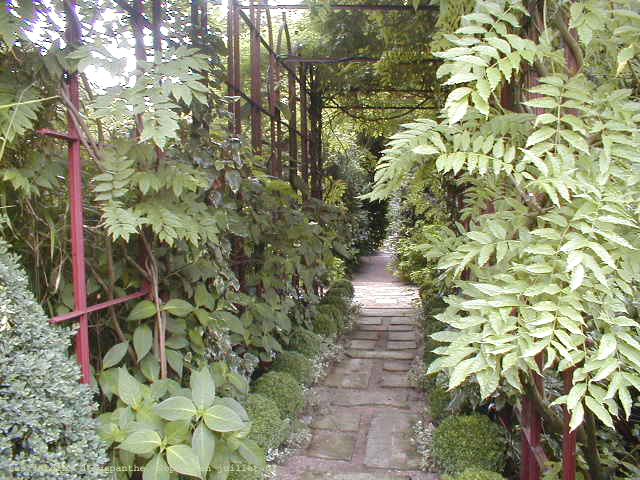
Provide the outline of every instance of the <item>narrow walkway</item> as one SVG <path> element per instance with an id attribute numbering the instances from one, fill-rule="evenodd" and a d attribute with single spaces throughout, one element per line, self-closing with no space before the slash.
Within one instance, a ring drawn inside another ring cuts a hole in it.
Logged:
<path id="1" fill-rule="evenodd" d="M 385 269 L 391 258 L 382 252 L 374 256 L 365 258 L 360 272 L 355 277 L 356 301 L 362 305 L 361 313 L 349 338 L 347 348 L 347 359 L 337 364 L 317 389 L 324 410 L 312 422 L 313 438 L 303 455 L 292 457 L 285 466 L 278 468 L 277 480 L 427 480 L 434 476 L 417 471 L 419 459 L 410 441 L 411 426 L 424 404 L 421 393 L 408 385 L 407 374 L 413 359 L 420 354 L 420 341 L 415 324 L 415 314 L 411 300 L 417 297 L 416 291 L 396 279 Z"/>

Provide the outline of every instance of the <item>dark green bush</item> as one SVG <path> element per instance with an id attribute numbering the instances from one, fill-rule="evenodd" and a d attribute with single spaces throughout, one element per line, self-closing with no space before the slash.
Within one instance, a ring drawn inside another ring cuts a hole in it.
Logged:
<path id="1" fill-rule="evenodd" d="M 451 395 L 448 391 L 441 387 L 435 385 L 432 389 L 427 392 L 432 422 L 435 424 L 439 424 L 442 420 L 450 414 L 449 409 L 449 405 L 452 399 Z"/>
<path id="2" fill-rule="evenodd" d="M 328 291 L 339 291 L 344 292 L 345 296 L 349 298 L 353 298 L 355 291 L 352 282 L 346 279 L 335 280 Z"/>
<path id="3" fill-rule="evenodd" d="M 313 328 L 315 333 L 328 337 L 334 336 L 338 334 L 338 326 L 335 317 L 331 314 L 320 311 L 313 319 Z"/>
<path id="4" fill-rule="evenodd" d="M 288 373 L 275 371 L 271 371 L 259 378 L 256 383 L 254 391 L 271 399 L 276 403 L 283 417 L 293 417 L 300 413 L 304 406 L 304 398 L 302 386 L 293 376 Z"/>
<path id="5" fill-rule="evenodd" d="M 282 432 L 285 427 L 285 423 L 281 417 L 280 411 L 276 403 L 272 399 L 260 394 L 249 394 L 245 403 L 245 407 L 251 421 L 251 430 L 249 437 L 262 447 L 268 449 L 277 447 L 281 443 Z"/>
<path id="6" fill-rule="evenodd" d="M 459 473 L 468 468 L 483 469 L 493 471 L 503 471 L 505 464 L 506 439 L 501 427 L 491 421 L 488 417 L 480 415 L 449 416 L 434 430 L 433 439 L 433 456 L 440 467 L 447 473 Z"/>
<path id="7" fill-rule="evenodd" d="M 277 371 L 285 372 L 290 374 L 300 383 L 307 385 L 311 383 L 313 375 L 313 367 L 311 361 L 302 354 L 295 351 L 284 351 L 279 354 L 273 364 L 272 368 Z"/>
<path id="8" fill-rule="evenodd" d="M 16 257 L 8 253 L 6 244 L 0 240 L 0 470 L 3 478 L 62 480 L 99 479 L 108 477 L 105 469 L 92 471 L 106 463 L 105 446 L 99 438 L 93 416 L 96 410 L 91 389 L 79 383 L 81 375 L 79 364 L 68 357 L 67 351 L 70 346 L 71 329 L 52 325 L 28 288 L 27 277 L 18 264 Z M 44 467 L 53 469 L 45 472 Z"/>
<path id="9" fill-rule="evenodd" d="M 503 476 L 498 473 L 486 470 L 480 469 L 470 468 L 465 470 L 461 473 L 456 475 L 444 475 L 441 480 L 506 480 Z"/>
<path id="10" fill-rule="evenodd" d="M 318 335 L 313 332 L 303 328 L 295 328 L 291 334 L 289 340 L 289 349 L 292 350 L 297 351 L 309 358 L 314 357 L 321 353 L 323 348 L 322 344 L 322 340 Z"/>

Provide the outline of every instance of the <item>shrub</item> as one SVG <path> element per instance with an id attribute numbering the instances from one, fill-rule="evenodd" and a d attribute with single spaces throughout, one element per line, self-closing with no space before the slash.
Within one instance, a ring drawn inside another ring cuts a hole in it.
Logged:
<path id="1" fill-rule="evenodd" d="M 461 472 L 468 468 L 484 469 L 492 471 L 503 471 L 505 462 L 506 441 L 502 429 L 496 424 L 490 421 L 488 417 L 479 415 L 469 415 L 467 416 L 451 416 L 445 419 L 436 429 L 433 436 L 433 456 L 440 467 L 447 473 L 456 473 Z"/>
<path id="2" fill-rule="evenodd" d="M 300 383 L 307 385 L 311 383 L 313 375 L 313 369 L 312 362 L 299 352 L 292 351 L 294 352 L 285 351 L 285 352 L 280 353 L 273 364 L 273 370 L 285 372 L 290 374 Z"/>
<path id="3" fill-rule="evenodd" d="M 461 473 L 456 475 L 444 475 L 441 480 L 506 480 L 503 476 L 498 473 L 486 470 L 480 469 L 470 468 L 465 470 Z"/>
<path id="4" fill-rule="evenodd" d="M 346 279 L 342 279 L 334 282 L 333 283 L 328 291 L 337 291 L 344 292 L 344 296 L 350 298 L 354 296 L 355 291 L 352 282 Z"/>
<path id="5" fill-rule="evenodd" d="M 297 382 L 295 378 L 288 373 L 275 371 L 271 371 L 258 379 L 254 388 L 255 393 L 261 394 L 273 400 L 279 408 L 280 412 L 283 417 L 293 417 L 300 413 L 304 406 L 304 396 L 302 386 Z"/>
<path id="6" fill-rule="evenodd" d="M 320 305 L 318 308 L 318 312 L 313 321 L 313 328 L 315 333 L 325 336 L 330 337 L 337 335 L 340 329 L 338 322 L 339 315 L 336 315 L 334 308 L 322 308 L 324 307 L 330 307 L 326 305 Z"/>
<path id="7" fill-rule="evenodd" d="M 316 334 L 304 328 L 295 328 L 291 334 L 289 340 L 289 349 L 297 351 L 303 354 L 307 357 L 314 357 L 320 354 L 323 348 L 321 338 Z"/>
<path id="8" fill-rule="evenodd" d="M 8 253 L 6 244 L 0 240 L 0 462 L 0 472 L 12 472 L 11 478 L 59 480 L 93 479 L 106 478 L 107 474 L 92 470 L 106 463 L 105 446 L 97 435 L 97 423 L 92 419 L 95 410 L 92 390 L 79 382 L 81 374 L 79 365 L 67 356 L 72 329 L 52 325 L 28 288 L 27 278 L 14 256 Z M 63 467 L 49 471 L 37 471 L 36 466 Z"/>
<path id="9" fill-rule="evenodd" d="M 450 393 L 443 388 L 436 385 L 427 393 L 430 407 L 431 419 L 434 424 L 438 424 L 450 413 L 448 408 L 452 398 Z"/>
<path id="10" fill-rule="evenodd" d="M 228 474 L 227 480 L 264 480 L 264 470 L 261 468 L 254 465 L 249 464 L 245 463 L 237 463 L 230 466 L 229 476 Z"/>
<path id="11" fill-rule="evenodd" d="M 251 422 L 251 430 L 249 437 L 262 447 L 268 449 L 278 447 L 281 441 L 282 432 L 286 426 L 281 417 L 280 411 L 277 405 L 272 399 L 260 394 L 250 394 L 247 398 L 245 406 Z"/>

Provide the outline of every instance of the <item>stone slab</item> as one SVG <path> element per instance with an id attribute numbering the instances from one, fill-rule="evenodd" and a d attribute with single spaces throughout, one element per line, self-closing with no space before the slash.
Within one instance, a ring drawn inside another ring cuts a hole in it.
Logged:
<path id="1" fill-rule="evenodd" d="M 315 429 L 319 429 L 332 430 L 344 432 L 358 432 L 360 420 L 360 415 L 348 410 L 335 410 L 330 414 L 315 418 L 311 425 Z"/>
<path id="2" fill-rule="evenodd" d="M 396 390 L 370 390 L 366 391 L 360 390 L 336 390 L 330 398 L 330 402 L 334 405 L 338 406 L 351 407 L 380 406 L 384 406 L 405 409 L 409 407 L 407 399 L 408 397 L 407 392 Z"/>
<path id="3" fill-rule="evenodd" d="M 416 336 L 415 332 L 409 331 L 403 332 L 405 331 L 400 331 L 402 332 L 389 332 L 388 337 L 389 341 L 415 341 L 416 337 Z"/>
<path id="4" fill-rule="evenodd" d="M 352 333 L 351 336 L 353 339 L 364 340 L 376 340 L 379 338 L 379 334 L 377 331 L 373 331 L 357 330 Z M 400 340 L 405 340 L 403 339 L 397 339 Z"/>
<path id="5" fill-rule="evenodd" d="M 366 308 L 361 310 L 361 315 L 366 317 L 371 316 L 375 316 L 379 317 L 383 316 L 386 317 L 409 316 L 415 316 L 415 310 L 407 308 Z"/>
<path id="6" fill-rule="evenodd" d="M 364 464 L 369 467 L 403 470 L 416 470 L 419 465 L 419 457 L 411 442 L 411 425 L 417 420 L 417 415 L 410 415 L 397 412 L 385 412 L 376 414 L 372 419 L 367 442 Z"/>
<path id="7" fill-rule="evenodd" d="M 358 325 L 358 329 L 364 331 L 382 331 L 387 330 L 387 327 L 381 324 L 379 325 L 368 325 L 364 324 L 366 325 Z M 410 328 L 412 327 L 408 327 L 406 328 Z"/>
<path id="8" fill-rule="evenodd" d="M 389 320 L 389 324 L 392 325 L 412 325 L 412 326 L 416 324 L 416 320 L 414 317 L 406 316 L 399 316 L 397 317 L 391 317 Z"/>
<path id="9" fill-rule="evenodd" d="M 343 370 L 337 369 L 327 376 L 322 383 L 326 386 L 335 387 L 354 389 L 365 389 L 369 386 L 370 372 L 350 372 Z"/>
<path id="10" fill-rule="evenodd" d="M 416 349 L 417 347 L 416 342 L 414 341 L 388 341 L 387 344 L 387 348 L 390 350 L 399 350 Z"/>
<path id="11" fill-rule="evenodd" d="M 375 340 L 352 340 L 349 344 L 349 348 L 356 349 L 371 349 L 375 348 L 376 342 Z"/>
<path id="12" fill-rule="evenodd" d="M 409 381 L 406 373 L 383 372 L 381 383 L 381 387 L 394 388 L 409 388 L 412 386 Z"/>
<path id="13" fill-rule="evenodd" d="M 352 459 L 356 441 L 355 437 L 349 434 L 319 430 L 315 430 L 311 442 L 306 452 L 308 456 L 334 460 L 343 460 L 348 461 Z"/>
<path id="14" fill-rule="evenodd" d="M 402 361 L 390 360 L 384 362 L 383 366 L 383 370 L 387 371 L 398 372 L 405 372 L 409 370 L 411 366 L 411 361 Z"/>
<path id="15" fill-rule="evenodd" d="M 352 358 L 372 359 L 395 360 L 412 360 L 415 356 L 415 352 L 406 350 L 394 350 L 396 351 L 388 350 L 347 350 L 346 354 Z"/>
<path id="16" fill-rule="evenodd" d="M 374 365 L 374 361 L 367 359 L 347 358 L 340 362 L 335 368 L 345 372 L 351 373 L 360 372 L 370 372 Z"/>
<path id="17" fill-rule="evenodd" d="M 378 316 L 372 316 L 370 317 L 361 317 L 357 319 L 355 323 L 358 325 L 381 325 L 382 323 L 382 317 Z"/>
<path id="18" fill-rule="evenodd" d="M 408 476 L 390 473 L 332 473 L 324 471 L 319 472 L 307 471 L 301 475 L 300 480 L 411 480 Z"/>
<path id="19" fill-rule="evenodd" d="M 407 324 L 405 325 L 388 325 L 388 327 L 385 327 L 390 331 L 410 331 L 414 332 L 415 331 L 415 327 L 416 326 Z"/>

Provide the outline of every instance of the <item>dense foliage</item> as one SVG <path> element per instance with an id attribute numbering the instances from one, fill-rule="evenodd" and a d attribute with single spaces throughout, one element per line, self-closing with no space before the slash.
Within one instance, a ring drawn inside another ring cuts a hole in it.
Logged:
<path id="1" fill-rule="evenodd" d="M 5 241 L 0 241 L 0 380 L 0 471 L 4 478 L 71 480 L 108 478 L 106 447 L 97 434 L 96 422 L 92 418 L 98 408 L 93 400 L 94 390 L 79 383 L 80 369 L 76 361 L 67 355 L 72 330 L 51 325 L 28 287 L 27 277 L 14 254 L 9 253 Z M 51 375 L 51 366 L 56 367 L 56 375 Z"/>
<path id="2" fill-rule="evenodd" d="M 581 452 L 579 468 L 595 480 L 631 468 L 639 459 L 630 446 L 638 442 L 638 429 L 628 422 L 640 385 L 640 338 L 636 307 L 638 268 L 638 117 L 636 44 L 640 25 L 637 2 L 522 2 L 509 0 L 496 2 L 478 1 L 467 15 L 456 14 L 450 31 L 442 31 L 442 52 L 435 54 L 444 61 L 436 73 L 449 91 L 439 119 L 419 119 L 403 127 L 390 141 L 377 175 L 377 185 L 370 199 L 383 198 L 405 187 L 409 174 L 418 194 L 436 196 L 435 201 L 421 200 L 423 207 L 458 213 L 444 218 L 446 229 L 419 224 L 400 259 L 418 266 L 412 274 L 417 281 L 436 282 L 439 290 L 449 292 L 446 311 L 436 317 L 447 329 L 431 336 L 442 345 L 434 351 L 439 357 L 430 364 L 430 372 L 445 372 L 451 390 L 467 381 L 478 383 L 483 399 L 508 399 L 517 405 L 524 394 L 531 398 L 547 432 L 561 432 L 561 419 L 553 405 L 565 405 L 571 413 L 571 429 L 577 429 Z M 600 443 L 597 425 L 625 438 L 622 442 Z M 569 392 L 562 392 L 562 374 L 569 375 L 573 386 Z M 436 177 L 444 177 L 452 188 L 434 189 Z M 560 458 L 552 440 L 546 450 L 554 461 Z M 534 385 L 537 375 L 544 375 L 544 388 L 540 392 Z"/>

